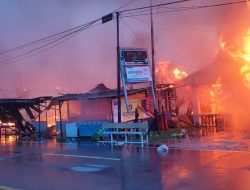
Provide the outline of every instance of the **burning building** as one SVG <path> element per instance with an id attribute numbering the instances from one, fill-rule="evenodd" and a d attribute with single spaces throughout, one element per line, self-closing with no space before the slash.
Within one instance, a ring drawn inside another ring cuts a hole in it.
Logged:
<path id="1" fill-rule="evenodd" d="M 231 129 L 247 129 L 248 120 L 250 112 L 250 102 L 248 96 L 250 89 L 250 31 L 249 29 L 240 36 L 236 36 L 233 41 L 232 38 L 224 40 L 222 36 L 220 43 L 220 50 L 213 63 L 190 75 L 182 80 L 182 85 L 189 86 L 191 90 L 192 114 L 198 117 L 194 117 L 194 121 L 197 125 L 200 122 L 199 115 L 210 114 L 223 114 L 230 115 L 230 122 L 234 127 Z"/>

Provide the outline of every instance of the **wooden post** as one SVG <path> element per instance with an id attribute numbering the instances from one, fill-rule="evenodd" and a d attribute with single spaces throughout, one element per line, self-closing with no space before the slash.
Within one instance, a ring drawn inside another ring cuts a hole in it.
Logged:
<path id="1" fill-rule="evenodd" d="M 61 110 L 62 102 L 59 101 L 59 111 L 60 125 L 60 134 L 61 138 L 63 138 L 63 134 L 62 125 L 62 119 Z"/>
<path id="2" fill-rule="evenodd" d="M 162 106 L 162 111 L 163 115 L 162 113 L 164 125 L 164 129 L 167 130 L 165 117 L 165 113 L 163 105 Z"/>
<path id="3" fill-rule="evenodd" d="M 38 112 L 39 116 L 38 114 L 39 118 L 39 142 L 41 138 L 41 114 L 40 116 L 41 112 L 40 107 L 40 101 L 38 106 L 39 114 Z"/>
<path id="4" fill-rule="evenodd" d="M 48 120 L 47 109 L 47 105 L 45 100 L 45 109 L 46 123 L 46 129 L 48 135 Z"/>
<path id="5" fill-rule="evenodd" d="M 118 107 L 118 123 L 121 123 L 121 92 L 120 75 L 120 52 L 119 35 L 119 17 L 120 13 L 118 12 L 116 12 L 117 22 L 117 91 Z"/>

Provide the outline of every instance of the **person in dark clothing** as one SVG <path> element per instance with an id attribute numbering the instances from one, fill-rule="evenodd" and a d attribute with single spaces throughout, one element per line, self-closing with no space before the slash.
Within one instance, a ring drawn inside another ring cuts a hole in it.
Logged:
<path id="1" fill-rule="evenodd" d="M 139 117 L 139 112 L 137 107 L 135 110 L 135 116 L 134 123 L 138 123 Z"/>
<path id="2" fill-rule="evenodd" d="M 135 108 L 135 116 L 134 123 L 138 123 L 139 119 L 139 115 L 138 108 Z M 139 138 L 139 135 L 136 135 L 136 138 Z M 140 131 L 138 130 L 140 129 L 136 129 L 136 132 Z"/>

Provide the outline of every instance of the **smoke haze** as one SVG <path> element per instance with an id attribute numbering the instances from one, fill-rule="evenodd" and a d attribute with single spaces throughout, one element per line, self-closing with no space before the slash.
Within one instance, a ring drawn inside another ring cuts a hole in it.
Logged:
<path id="1" fill-rule="evenodd" d="M 36 56 L 21 61 L 0 66 L 0 98 L 26 97 L 33 97 L 45 95 L 56 95 L 59 93 L 76 93 L 85 92 L 89 90 L 99 83 L 104 83 L 111 88 L 115 88 L 116 84 L 116 26 L 114 21 L 101 25 L 96 26 L 80 33 L 80 34 L 53 48 Z M 213 8 L 154 15 L 155 40 L 156 52 L 156 63 L 163 61 L 169 61 L 181 65 L 189 74 L 208 64 L 211 64 L 219 51 L 219 41 L 221 34 L 239 32 L 235 27 L 234 23 L 240 23 L 249 18 L 249 13 L 243 9 L 245 5 L 236 5 L 232 7 Z M 82 1 L 78 0 L 69 1 L 67 0 L 39 0 L 35 1 L 29 0 L 0 0 L 0 22 L 1 26 L 0 45 L 0 51 L 15 47 L 87 22 L 100 17 L 116 9 L 122 5 L 126 4 L 129 0 Z M 139 16 L 141 17 L 121 18 L 120 35 L 120 42 L 122 47 L 142 47 L 150 49 L 150 39 L 149 16 Z M 229 2 L 225 0 L 195 0 L 187 3 L 170 6 L 172 7 L 197 5 Z M 149 5 L 149 0 L 137 0 L 124 7 L 123 9 L 145 6 Z M 4 60 L 13 54 L 1 54 L 0 60 Z M 156 0 L 152 2 L 156 4 L 168 2 L 161 0 Z"/>

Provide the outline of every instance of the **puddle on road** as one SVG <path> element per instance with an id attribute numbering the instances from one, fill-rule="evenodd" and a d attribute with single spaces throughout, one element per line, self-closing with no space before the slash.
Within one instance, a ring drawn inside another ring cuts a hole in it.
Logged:
<path id="1" fill-rule="evenodd" d="M 17 151 L 0 150 L 0 161 L 8 160 L 10 159 L 14 159 L 22 156 L 23 154 L 21 152 Z"/>
<path id="2" fill-rule="evenodd" d="M 71 167 L 70 169 L 77 172 L 93 172 L 103 170 L 101 168 L 87 167 L 81 167 L 77 166 L 75 167 Z"/>
<path id="3" fill-rule="evenodd" d="M 75 166 L 70 168 L 70 170 L 77 172 L 84 172 L 82 173 L 87 172 L 95 172 L 103 170 L 109 167 L 105 165 L 101 165 L 89 164 L 90 165 L 82 166 Z"/>

